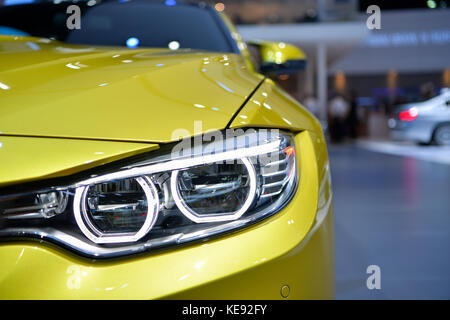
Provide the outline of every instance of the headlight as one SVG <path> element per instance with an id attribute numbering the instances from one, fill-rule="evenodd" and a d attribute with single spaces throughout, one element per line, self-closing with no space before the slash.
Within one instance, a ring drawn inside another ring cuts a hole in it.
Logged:
<path id="1" fill-rule="evenodd" d="M 277 212 L 287 204 L 295 191 L 297 180 L 295 148 L 292 135 L 274 130 L 249 130 L 247 132 L 221 139 L 219 135 L 210 143 L 204 143 L 192 147 L 189 140 L 164 146 L 159 150 L 110 165 L 71 178 L 70 184 L 52 186 L 31 192 L 4 194 L 0 195 L 0 239 L 35 238 L 48 240 L 87 256 L 104 258 L 130 254 L 184 243 L 231 231 L 259 221 Z"/>

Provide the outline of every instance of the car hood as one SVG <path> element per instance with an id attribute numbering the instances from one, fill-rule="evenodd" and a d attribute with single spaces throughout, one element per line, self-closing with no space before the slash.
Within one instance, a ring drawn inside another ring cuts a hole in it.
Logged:
<path id="1" fill-rule="evenodd" d="M 188 50 L 172 51 L 164 49 L 140 49 L 106 48 L 71 45 L 51 40 L 25 37 L 0 36 L 0 131 L 3 135 L 74 138 L 150 142 L 167 142 L 195 134 L 225 128 L 234 115 L 262 80 L 262 76 L 248 70 L 244 60 L 240 55 L 230 54 L 197 52 Z"/>

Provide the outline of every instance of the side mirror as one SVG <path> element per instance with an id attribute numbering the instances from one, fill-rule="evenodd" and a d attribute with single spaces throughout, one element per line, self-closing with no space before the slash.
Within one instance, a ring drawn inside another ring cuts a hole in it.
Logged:
<path id="1" fill-rule="evenodd" d="M 261 72 L 265 74 L 278 75 L 284 75 L 296 73 L 306 68 L 306 56 L 302 50 L 293 45 L 286 43 L 280 42 L 252 41 L 247 43 L 253 58 L 259 66 Z"/>

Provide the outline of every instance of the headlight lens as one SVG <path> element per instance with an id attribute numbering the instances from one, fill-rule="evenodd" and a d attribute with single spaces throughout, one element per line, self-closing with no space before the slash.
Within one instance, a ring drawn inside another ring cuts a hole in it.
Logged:
<path id="1" fill-rule="evenodd" d="M 73 210 L 77 224 L 86 237 L 96 243 L 116 243 L 133 242 L 140 239 L 148 233 L 155 223 L 159 212 L 159 201 L 157 192 L 155 187 L 151 180 L 146 177 L 137 177 L 135 178 L 128 178 L 116 181 L 85 186 L 77 188 L 75 193 Z"/>
<path id="2" fill-rule="evenodd" d="M 130 159 L 126 165 L 112 166 L 108 169 L 73 181 L 67 186 L 56 186 L 35 192 L 0 196 L 0 238 L 43 238 L 69 248 L 87 256 L 104 258 L 128 254 L 187 242 L 234 230 L 268 217 L 283 208 L 293 195 L 297 181 L 295 148 L 292 135 L 274 130 L 248 130 L 246 132 L 191 148 L 190 141 L 171 145 L 139 158 Z"/>
<path id="3" fill-rule="evenodd" d="M 171 176 L 171 185 L 172 195 L 179 210 L 187 217 L 191 220 L 198 223 L 205 222 L 224 221 L 235 220 L 241 217 L 249 208 L 253 202 L 256 196 L 257 186 L 257 178 L 255 168 L 247 158 L 243 158 L 242 163 L 224 164 L 210 164 L 173 172 Z"/>

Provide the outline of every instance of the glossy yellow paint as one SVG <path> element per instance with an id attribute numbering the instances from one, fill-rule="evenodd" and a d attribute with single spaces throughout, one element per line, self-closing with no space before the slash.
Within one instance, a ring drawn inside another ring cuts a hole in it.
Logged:
<path id="1" fill-rule="evenodd" d="M 0 135 L 0 186 L 17 183 L 21 183 L 41 179 L 65 176 L 120 159 L 144 152 L 157 149 L 158 145 L 152 144 L 83 140 L 29 137 L 25 138 L 21 137 L 5 136 Z"/>
<path id="2" fill-rule="evenodd" d="M 285 129 L 293 131 L 308 130 L 314 132 L 321 132 L 322 130 L 319 121 L 297 101 L 279 87 L 270 79 L 266 79 L 263 83 L 245 105 L 231 124 L 230 128 L 246 127 L 250 125 L 262 127 Z"/>
<path id="3" fill-rule="evenodd" d="M 255 71 L 259 69 L 259 67 L 253 59 L 246 43 L 243 39 L 242 37 L 237 31 L 235 27 L 231 21 L 224 12 L 218 12 L 224 22 L 229 30 L 230 30 L 232 38 L 236 42 L 237 46 L 245 60 L 246 65 L 250 71 Z"/>
<path id="4" fill-rule="evenodd" d="M 297 150 L 300 181 L 296 195 L 286 208 L 269 219 L 245 229 L 204 242 L 110 262 L 96 262 L 84 260 L 45 243 L 4 243 L 0 248 L 0 299 L 139 299 L 162 298 L 224 298 L 281 299 L 280 288 L 287 283 L 291 288 L 290 298 L 326 299 L 334 297 L 334 280 L 333 223 L 331 211 L 331 197 L 327 197 L 327 203 L 316 213 L 325 189 L 330 187 L 328 174 L 319 180 L 321 169 L 318 165 L 327 161 L 316 161 L 316 152 L 323 148 L 309 131 L 304 131 L 295 137 Z"/>
<path id="5" fill-rule="evenodd" d="M 223 129 L 245 100 L 264 77 L 249 70 L 244 56 L 233 54 L 192 52 L 188 50 L 173 51 L 158 49 L 144 49 L 132 50 L 120 48 L 102 48 L 70 45 L 54 41 L 25 37 L 0 36 L 0 95 L 0 130 L 3 134 L 98 139 L 149 142 L 166 142 L 193 135 L 195 121 L 202 121 L 200 133 Z"/>

